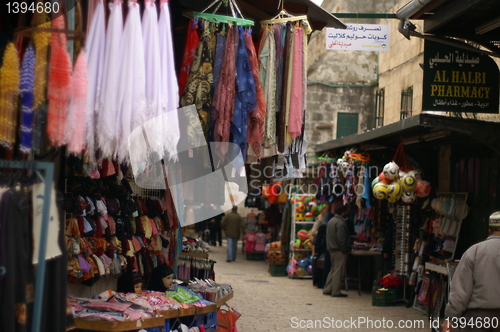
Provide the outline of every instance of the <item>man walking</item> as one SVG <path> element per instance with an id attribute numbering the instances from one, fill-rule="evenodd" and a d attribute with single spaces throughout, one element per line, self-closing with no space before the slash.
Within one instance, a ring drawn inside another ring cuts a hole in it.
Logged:
<path id="1" fill-rule="evenodd" d="M 489 221 L 489 237 L 484 241 L 470 247 L 463 255 L 452 278 L 451 289 L 445 312 L 447 319 L 441 326 L 442 331 L 458 330 L 464 319 L 467 324 L 460 331 L 464 332 L 481 331 L 488 332 L 492 331 L 499 332 L 500 328 L 498 320 L 500 316 L 500 288 L 497 283 L 500 278 L 500 211 L 491 214 Z"/>
<path id="2" fill-rule="evenodd" d="M 323 289 L 323 294 L 335 297 L 347 297 L 347 295 L 340 292 L 344 274 L 347 257 L 350 251 L 350 233 L 345 218 L 349 213 L 349 205 L 339 205 L 336 209 L 334 217 L 329 221 L 327 226 L 326 241 L 327 249 L 330 255 L 331 263 L 331 268 Z"/>
<path id="3" fill-rule="evenodd" d="M 225 233 L 227 240 L 227 258 L 226 262 L 236 261 L 237 247 L 237 242 L 240 237 L 240 233 L 242 226 L 242 218 L 237 212 L 237 207 L 233 205 L 232 211 L 225 216 L 222 221 L 221 226 Z"/>

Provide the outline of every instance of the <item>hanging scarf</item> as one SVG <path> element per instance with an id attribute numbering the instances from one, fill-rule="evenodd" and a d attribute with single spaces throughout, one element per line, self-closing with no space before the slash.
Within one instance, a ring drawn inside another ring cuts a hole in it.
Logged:
<path id="1" fill-rule="evenodd" d="M 33 36 L 36 52 L 35 82 L 34 85 L 34 103 L 33 108 L 38 108 L 45 100 L 46 95 L 45 93 L 45 89 L 47 81 L 47 54 L 51 36 L 50 32 L 41 32 L 34 30 Z M 37 25 L 41 28 L 51 28 L 51 21 L 47 15 L 42 14 L 37 16 L 38 20 Z"/>
<path id="2" fill-rule="evenodd" d="M 236 26 L 230 26 L 227 35 L 226 48 L 224 56 L 224 62 L 225 66 L 222 67 L 219 83 L 214 101 L 214 123 L 215 127 L 214 138 L 214 142 L 221 142 L 216 145 L 216 153 L 223 162 L 224 157 L 228 150 L 228 145 L 230 133 L 230 122 L 232 119 L 234 106 L 235 90 L 235 77 L 236 73 L 235 66 L 236 58 L 235 56 L 238 43 L 238 30 Z"/>
<path id="3" fill-rule="evenodd" d="M 261 156 L 260 147 L 264 137 L 264 120 L 266 113 L 266 103 L 259 73 L 258 62 L 255 48 L 252 39 L 252 35 L 250 31 L 245 33 L 245 44 L 248 54 L 249 61 L 255 84 L 256 89 L 257 105 L 253 111 L 249 114 L 248 127 L 248 132 L 247 141 L 259 160 Z"/>
<path id="4" fill-rule="evenodd" d="M 12 148 L 15 141 L 15 129 L 17 124 L 16 105 L 17 96 L 19 93 L 19 78 L 20 74 L 19 69 L 19 62 L 18 53 L 13 43 L 9 43 L 7 46 L 3 56 L 3 65 L 0 70 L 0 144 L 8 148 Z"/>
<path id="5" fill-rule="evenodd" d="M 302 130 L 303 100 L 304 96 L 303 91 L 304 86 L 302 81 L 303 77 L 304 60 L 303 53 L 304 41 L 303 43 L 304 35 L 302 28 L 296 28 L 294 32 L 294 40 L 292 72 L 292 79 L 290 107 L 288 123 L 288 133 L 290 133 L 292 139 L 294 139 L 300 135 Z"/>
<path id="6" fill-rule="evenodd" d="M 49 71 L 48 96 L 49 102 L 47 132 L 52 145 L 58 146 L 63 144 L 65 132 L 65 125 L 71 80 L 71 61 L 66 48 L 66 35 L 63 33 L 53 33 L 51 37 L 51 57 Z M 65 29 L 64 15 L 56 17 L 53 21 L 53 28 L 58 29 Z"/>
<path id="7" fill-rule="evenodd" d="M 139 4 L 131 1 L 129 4 L 129 11 L 123 33 L 119 56 L 121 57 L 120 77 L 118 85 L 118 114 L 118 125 L 118 136 L 117 157 L 120 162 L 129 162 L 129 137 L 133 129 L 134 129 L 146 122 L 146 95 L 145 91 L 146 83 L 144 43 L 142 33 L 140 13 L 140 8 Z"/>
<path id="8" fill-rule="evenodd" d="M 20 138 L 20 150 L 25 153 L 29 153 L 31 151 L 33 118 L 33 102 L 34 86 L 35 64 L 35 54 L 33 46 L 30 46 L 26 51 L 23 58 L 19 88 L 21 95 L 21 115 Z"/>
<path id="9" fill-rule="evenodd" d="M 99 147 L 102 151 L 104 157 L 113 155 L 116 151 L 117 139 L 117 127 L 119 122 L 118 117 L 119 102 L 118 85 L 120 81 L 120 64 L 123 54 L 120 47 L 123 31 L 122 0 L 115 0 L 109 4 L 110 12 L 106 34 L 103 69 L 101 90 L 96 94 L 99 98 L 98 107 L 98 119 L 96 129 L 96 133 Z"/>
<path id="10" fill-rule="evenodd" d="M 215 96 L 219 82 L 220 76 L 226 44 L 226 38 L 225 34 L 221 33 L 217 33 L 216 38 L 216 46 L 214 62 L 214 72 L 213 76 L 214 86 L 213 84 L 214 90 L 214 100 Z M 210 125 L 208 137 L 209 142 L 214 142 L 214 116 L 215 110 L 212 104 L 212 115 L 210 118 Z"/>
<path id="11" fill-rule="evenodd" d="M 68 112 L 66 123 L 66 128 L 65 143 L 68 144 L 68 153 L 79 154 L 83 151 L 85 145 L 86 131 L 85 133 L 86 125 L 85 119 L 86 113 L 86 104 L 88 87 L 87 66 L 85 53 L 82 49 L 79 54 L 73 71 L 71 86 L 71 98 L 69 103 Z"/>
<path id="12" fill-rule="evenodd" d="M 276 53 L 273 30 L 268 29 L 266 25 L 263 35 L 264 41 L 261 41 L 261 50 L 259 54 L 260 68 L 260 75 L 266 99 L 266 106 L 267 106 L 265 122 L 265 141 L 264 145 L 268 147 L 276 143 L 276 83 Z"/>
<path id="13" fill-rule="evenodd" d="M 248 57 L 248 53 L 245 44 L 245 34 L 242 27 L 239 27 L 239 42 L 236 61 L 236 74 L 237 88 L 234 109 L 233 119 L 231 128 L 231 132 L 233 136 L 233 143 L 240 147 L 243 158 L 243 164 L 246 159 L 246 142 L 248 126 L 248 115 L 254 110 L 257 103 L 255 83 L 252 73 Z M 239 158 L 235 160 L 236 154 L 231 157 L 235 162 L 234 164 L 236 169 L 244 165 L 239 163 Z"/>
<path id="14" fill-rule="evenodd" d="M 163 142 L 163 150 L 169 155 L 163 157 L 173 160 L 177 160 L 177 145 L 180 138 L 180 132 L 177 108 L 179 107 L 179 90 L 175 68 L 174 57 L 171 55 L 174 54 L 173 41 L 171 29 L 171 21 L 168 3 L 167 1 L 162 0 L 160 8 L 160 16 L 158 24 L 159 32 L 161 71 L 161 84 L 160 97 L 162 109 L 162 123 L 163 130 L 162 134 Z"/>
<path id="15" fill-rule="evenodd" d="M 208 139 L 208 134 L 212 104 L 213 64 L 213 55 L 215 47 L 215 41 L 214 36 L 210 30 L 209 22 L 205 22 L 204 30 L 193 61 L 190 74 L 187 80 L 186 87 L 183 95 L 181 99 L 181 106 L 195 105 L 199 116 L 205 139 Z"/>
<path id="16" fill-rule="evenodd" d="M 96 143 L 97 109 L 97 104 L 101 97 L 100 96 L 103 78 L 102 79 L 105 49 L 106 45 L 105 40 L 105 17 L 103 1 L 99 0 L 96 4 L 92 17 L 85 45 L 86 50 L 87 68 L 87 81 L 88 85 L 87 90 L 85 123 L 86 123 L 86 159 L 95 169 L 96 165 L 96 160 L 95 155 Z"/>
<path id="17" fill-rule="evenodd" d="M 188 29 L 187 38 L 181 70 L 179 76 L 179 93 L 181 97 L 184 93 L 184 91 L 188 77 L 191 71 L 191 66 L 193 62 L 199 42 L 199 39 L 197 31 L 198 25 L 197 20 L 191 19 L 188 25 Z"/>

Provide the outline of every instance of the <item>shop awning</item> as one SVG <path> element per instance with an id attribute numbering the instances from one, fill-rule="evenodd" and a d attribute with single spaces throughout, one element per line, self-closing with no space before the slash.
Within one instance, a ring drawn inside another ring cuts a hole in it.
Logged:
<path id="1" fill-rule="evenodd" d="M 334 16 L 310 0 L 284 0 L 284 9 L 289 13 L 295 15 L 307 15 L 313 30 L 321 30 L 326 27 L 345 29 L 346 25 L 339 20 Z M 236 2 L 244 14 L 250 17 L 246 17 L 258 21 L 270 19 L 274 17 L 280 10 L 280 2 L 276 0 L 236 0 Z M 198 11 L 202 10 L 212 3 L 214 0 L 181 0 L 182 5 L 194 11 Z"/>
<path id="2" fill-rule="evenodd" d="M 395 148 L 402 139 L 405 145 L 409 145 L 424 142 L 433 142 L 442 144 L 453 143 L 458 143 L 464 141 L 476 140 L 488 146 L 500 156 L 500 123 L 428 114 L 419 114 L 388 125 L 359 134 L 355 134 L 312 146 L 315 152 L 321 152 L 341 148 L 347 148 L 358 145 L 363 145 L 366 151 L 387 148 Z"/>
<path id="3" fill-rule="evenodd" d="M 402 20 L 415 19 L 424 20 L 423 29 L 424 33 L 442 37 L 451 37 L 473 41 L 500 55 L 499 41 L 500 41 L 500 9 L 498 0 L 411 0 L 397 11 L 396 16 Z"/>

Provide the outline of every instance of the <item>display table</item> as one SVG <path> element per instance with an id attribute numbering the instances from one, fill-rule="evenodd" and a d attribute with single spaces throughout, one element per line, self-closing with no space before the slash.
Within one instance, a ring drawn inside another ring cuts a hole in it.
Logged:
<path id="1" fill-rule="evenodd" d="M 361 296 L 361 257 L 372 257 L 381 256 L 381 250 L 351 250 L 351 251 L 350 255 L 356 257 L 357 257 L 358 263 L 358 295 Z"/>
<path id="2" fill-rule="evenodd" d="M 75 328 L 80 329 L 96 331 L 115 332 L 137 330 L 142 328 L 146 328 L 163 326 L 165 322 L 165 317 L 160 316 L 151 318 L 132 321 L 120 321 L 122 322 L 114 321 L 90 320 L 79 318 L 74 319 L 75 324 Z"/>

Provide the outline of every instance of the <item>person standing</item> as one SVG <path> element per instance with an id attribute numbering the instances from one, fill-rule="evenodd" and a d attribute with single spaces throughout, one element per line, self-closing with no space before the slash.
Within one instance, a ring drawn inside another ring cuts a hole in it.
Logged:
<path id="1" fill-rule="evenodd" d="M 219 243 L 219 246 L 222 246 L 222 238 L 221 221 L 222 219 L 225 215 L 219 207 L 214 207 L 215 212 L 218 213 L 218 214 L 211 218 L 209 223 L 210 235 L 210 241 L 211 245 L 216 246 L 217 242 Z"/>
<path id="2" fill-rule="evenodd" d="M 335 297 L 347 297 L 347 295 L 340 292 L 344 274 L 347 257 L 350 251 L 350 233 L 345 218 L 349 213 L 349 205 L 339 205 L 336 209 L 334 217 L 328 222 L 326 236 L 326 246 L 330 255 L 331 263 L 331 268 L 323 289 L 323 294 Z"/>
<path id="3" fill-rule="evenodd" d="M 449 331 L 460 326 L 462 321 L 471 322 L 461 329 L 462 332 L 477 331 L 488 332 L 492 331 L 499 332 L 500 328 L 498 320 L 500 316 L 500 289 L 498 282 L 500 275 L 500 210 L 492 214 L 489 219 L 489 237 L 484 241 L 470 247 L 463 255 L 453 275 L 449 297 L 445 312 L 447 318 L 441 326 L 441 331 Z"/>
<path id="4" fill-rule="evenodd" d="M 221 226 L 225 233 L 227 240 L 227 258 L 226 262 L 236 261 L 237 247 L 237 243 L 240 236 L 242 225 L 242 217 L 237 212 L 237 207 L 233 205 L 232 211 L 225 216 L 221 222 Z"/>

